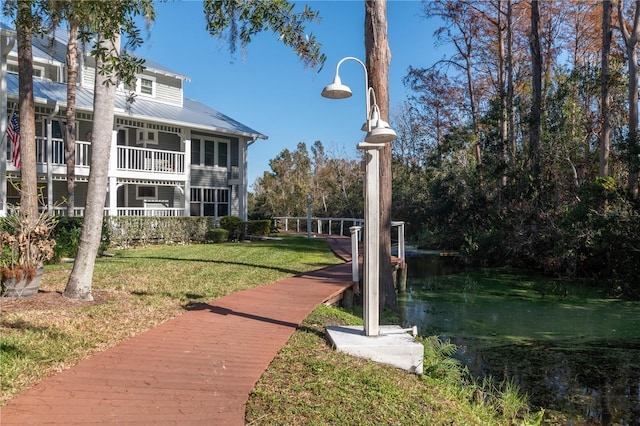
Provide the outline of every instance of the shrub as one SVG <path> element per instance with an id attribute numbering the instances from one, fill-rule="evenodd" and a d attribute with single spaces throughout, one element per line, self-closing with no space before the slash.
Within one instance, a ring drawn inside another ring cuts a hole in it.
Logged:
<path id="1" fill-rule="evenodd" d="M 265 219 L 267 220 L 258 220 L 250 221 L 246 222 L 247 226 L 247 234 L 253 236 L 266 236 L 270 234 L 271 228 L 271 220 Z"/>
<path id="2" fill-rule="evenodd" d="M 56 246 L 54 247 L 55 259 L 58 260 L 64 257 L 75 258 L 77 251 L 83 223 L 83 217 L 79 217 L 57 216 L 58 222 L 50 237 L 56 241 Z M 110 230 L 107 221 L 103 221 L 102 230 L 101 241 L 99 249 L 100 254 L 104 253 L 110 245 Z"/>
<path id="3" fill-rule="evenodd" d="M 228 231 L 229 233 L 229 238 L 232 240 L 238 240 L 244 237 L 244 224 L 242 220 L 238 217 L 234 216 L 225 216 L 220 219 L 220 227 Z"/>
<path id="4" fill-rule="evenodd" d="M 60 216 L 58 219 L 58 223 L 51 236 L 56 242 L 56 246 L 54 247 L 55 259 L 60 259 L 64 257 L 68 257 L 72 258 L 76 256 L 78 246 L 82 228 L 83 221 L 83 217 L 74 217 Z"/>
<path id="5" fill-rule="evenodd" d="M 205 242 L 208 230 L 215 228 L 215 217 L 154 217 L 122 216 L 107 218 L 111 242 L 120 247 L 127 247 L 140 244 L 145 245 L 153 242 L 176 243 Z"/>
<path id="6" fill-rule="evenodd" d="M 225 242 L 227 241 L 229 237 L 229 233 L 230 232 L 225 229 L 219 228 L 213 228 L 215 229 L 210 229 L 206 234 L 206 239 L 207 241 L 211 241 L 214 243 L 220 243 Z"/>

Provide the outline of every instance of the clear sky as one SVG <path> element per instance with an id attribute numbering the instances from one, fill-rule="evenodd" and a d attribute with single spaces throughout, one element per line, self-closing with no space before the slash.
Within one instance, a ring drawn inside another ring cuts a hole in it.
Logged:
<path id="1" fill-rule="evenodd" d="M 267 140 L 258 139 L 249 149 L 249 166 L 248 177 L 250 186 L 266 171 L 270 171 L 269 161 L 284 149 L 294 150 L 300 141 L 310 146 L 319 139 L 329 153 L 357 159 L 356 145 L 363 137 L 360 127 L 365 119 L 364 71 L 355 61 L 346 61 L 340 68 L 341 81 L 353 89 L 353 97 L 342 100 L 325 99 L 320 96 L 323 87 L 332 82 L 337 62 L 345 56 L 354 56 L 364 61 L 364 2 L 360 0 L 336 0 L 332 1 L 299 1 L 299 8 L 305 3 L 321 13 L 322 21 L 308 28 L 323 46 L 327 60 L 322 71 L 306 69 L 292 50 L 278 41 L 276 36 L 270 33 L 260 34 L 245 50 L 231 55 L 226 44 L 210 36 L 206 30 L 201 1 L 160 2 L 156 4 L 156 20 L 144 45 L 135 50 L 138 54 L 160 63 L 180 74 L 189 76 L 191 81 L 185 83 L 185 96 L 200 101 L 217 110 L 268 136 Z M 433 34 L 437 24 L 422 17 L 422 3 L 417 0 L 387 0 L 387 10 L 389 43 L 392 56 L 390 70 L 390 107 L 401 104 L 407 96 L 402 81 L 409 66 L 428 67 L 444 55 L 434 50 Z"/>

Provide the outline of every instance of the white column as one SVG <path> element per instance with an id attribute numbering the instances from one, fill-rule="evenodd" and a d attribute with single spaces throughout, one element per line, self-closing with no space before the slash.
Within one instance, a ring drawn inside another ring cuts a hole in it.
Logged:
<path id="1" fill-rule="evenodd" d="M 46 168 L 47 190 L 47 210 L 51 210 L 53 203 L 53 194 L 52 161 L 53 151 L 52 128 L 52 121 L 54 114 L 50 114 L 47 120 L 46 129 L 46 143 L 45 147 L 46 157 Z"/>
<path id="2" fill-rule="evenodd" d="M 117 216 L 117 179 L 116 174 L 118 157 L 117 159 L 118 151 L 118 129 L 116 128 L 112 133 L 111 151 L 110 151 L 108 179 L 108 198 L 109 202 L 108 211 L 108 215 L 113 217 Z"/>
<path id="3" fill-rule="evenodd" d="M 353 226 L 349 228 L 351 235 L 352 262 L 352 281 L 355 283 L 359 282 L 359 233 L 362 227 L 358 226 Z"/>
<path id="4" fill-rule="evenodd" d="M 312 199 L 310 194 L 307 194 L 307 238 L 311 238 L 312 234 L 311 226 L 312 220 Z"/>
<path id="5" fill-rule="evenodd" d="M 239 145 L 240 153 L 240 160 L 242 183 L 239 189 L 239 199 L 241 200 L 240 209 L 240 218 L 245 221 L 248 220 L 248 190 L 250 183 L 248 180 L 248 157 L 249 153 L 247 149 L 257 141 L 257 136 L 252 139 L 241 141 Z"/>
<path id="6" fill-rule="evenodd" d="M 0 33 L 0 124 L 0 213 L 0 217 L 5 217 L 7 213 L 6 196 L 7 198 L 7 186 L 6 165 L 7 159 L 6 155 L 7 151 L 7 142 L 6 129 L 8 122 L 7 117 L 8 113 L 7 104 L 8 100 L 7 95 L 7 83 L 6 79 L 7 71 L 7 57 L 14 45 L 16 38 Z"/>
<path id="7" fill-rule="evenodd" d="M 364 257 L 364 307 L 363 311 L 364 327 L 365 336 L 379 336 L 379 330 L 379 229 L 380 225 L 379 210 L 379 148 L 360 143 L 359 148 L 365 150 L 365 234 Z"/>
<path id="8" fill-rule="evenodd" d="M 186 175 L 185 179 L 184 194 L 184 216 L 189 218 L 190 214 L 190 209 L 191 195 L 190 191 L 191 171 L 191 143 L 190 134 L 184 141 L 184 148 L 185 152 L 184 159 L 185 163 L 184 166 L 184 170 Z"/>
<path id="9" fill-rule="evenodd" d="M 398 241 L 398 248 L 397 257 L 401 259 L 404 263 L 405 259 L 405 250 L 406 252 L 405 245 L 405 221 L 391 221 L 391 227 L 397 229 Z"/>
<path id="10" fill-rule="evenodd" d="M 406 257 L 405 252 L 405 224 L 404 222 L 400 222 L 400 224 L 398 228 L 398 256 L 404 263 Z"/>

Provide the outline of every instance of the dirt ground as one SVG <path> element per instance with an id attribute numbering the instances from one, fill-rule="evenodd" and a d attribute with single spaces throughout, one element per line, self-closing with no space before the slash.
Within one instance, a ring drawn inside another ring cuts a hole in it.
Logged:
<path id="1" fill-rule="evenodd" d="M 92 293 L 94 300 L 93 302 L 82 302 L 74 301 L 63 296 L 61 291 L 50 291 L 41 289 L 38 293 L 28 297 L 19 298 L 5 297 L 0 297 L 0 313 L 9 313 L 22 311 L 37 310 L 74 309 L 81 306 L 103 303 L 107 300 L 107 294 L 93 289 Z"/>

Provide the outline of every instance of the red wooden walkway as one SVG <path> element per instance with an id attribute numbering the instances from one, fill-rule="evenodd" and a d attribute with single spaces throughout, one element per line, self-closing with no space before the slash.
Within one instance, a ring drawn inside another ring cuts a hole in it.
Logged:
<path id="1" fill-rule="evenodd" d="M 278 351 L 315 307 L 352 285 L 350 264 L 342 264 L 216 299 L 92 357 L 67 370 L 49 378 L 18 396 L 0 409 L 0 425 L 32 424 L 37 425 L 51 424 L 66 425 L 115 424 L 244 425 L 246 401 L 252 389 Z M 349 238 L 328 238 L 336 252 L 349 258 Z"/>

